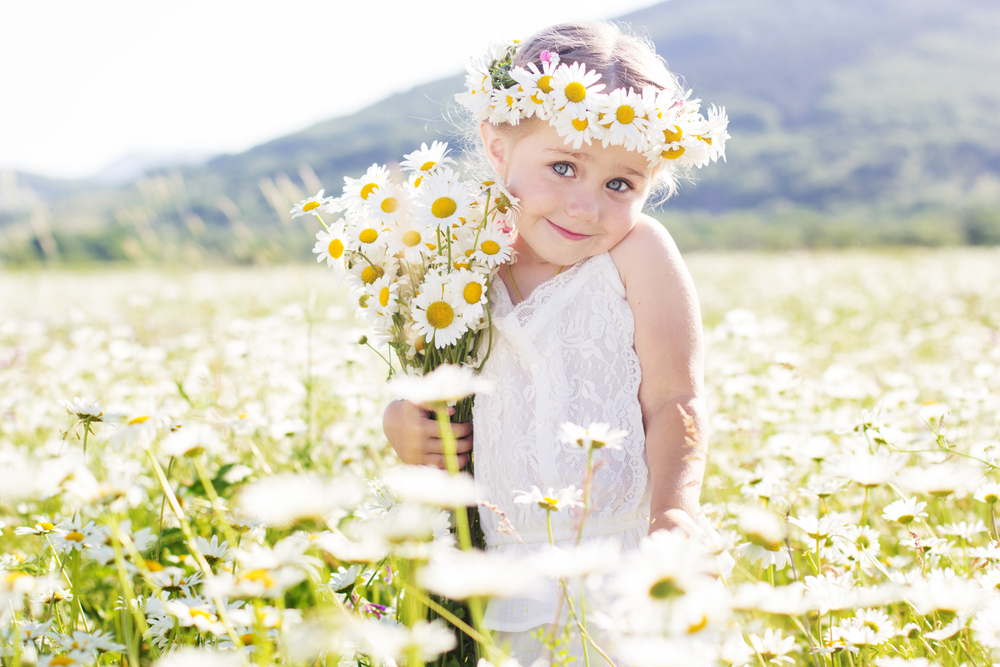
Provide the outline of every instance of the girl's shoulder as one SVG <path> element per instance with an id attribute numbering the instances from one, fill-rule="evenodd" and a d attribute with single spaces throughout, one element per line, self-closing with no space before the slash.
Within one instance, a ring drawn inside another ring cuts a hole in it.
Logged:
<path id="1" fill-rule="evenodd" d="M 610 250 L 610 255 L 618 271 L 626 291 L 638 282 L 643 284 L 656 283 L 662 285 L 663 281 L 679 280 L 687 282 L 688 274 L 678 249 L 669 233 L 663 225 L 648 215 L 642 215 L 626 237 Z"/>

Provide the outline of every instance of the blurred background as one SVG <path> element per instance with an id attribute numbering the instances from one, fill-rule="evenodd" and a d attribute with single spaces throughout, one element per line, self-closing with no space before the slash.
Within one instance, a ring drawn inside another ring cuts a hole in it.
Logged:
<path id="1" fill-rule="evenodd" d="M 392 163 L 424 142 L 460 139 L 450 120 L 468 56 L 481 54 L 487 41 L 527 35 L 553 22 L 593 18 L 618 19 L 655 43 L 658 52 L 706 104 L 725 106 L 731 121 L 726 164 L 711 165 L 653 213 L 665 223 L 683 250 L 829 248 L 868 246 L 1000 245 L 1000 5 L 993 0 L 814 0 L 688 0 L 604 2 L 545 3 L 511 0 L 498 4 L 449 2 L 409 3 L 288 2 L 283 4 L 212 1 L 158 3 L 4 3 L 0 11 L 0 264 L 8 267 L 81 263 L 271 263 L 310 258 L 315 224 L 288 216 L 291 205 L 321 189 L 339 195 L 344 176 L 357 176 L 373 163 Z"/>

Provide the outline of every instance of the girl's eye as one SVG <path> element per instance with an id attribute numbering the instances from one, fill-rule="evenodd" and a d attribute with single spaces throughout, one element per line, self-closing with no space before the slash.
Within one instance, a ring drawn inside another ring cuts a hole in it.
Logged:
<path id="1" fill-rule="evenodd" d="M 573 176 L 573 170 L 572 166 L 567 163 L 563 162 L 559 162 L 552 165 L 552 169 L 559 175 L 564 176 Z"/>
<path id="2" fill-rule="evenodd" d="M 608 188 L 614 191 L 620 192 L 632 189 L 631 184 L 623 179 L 614 179 L 609 181 L 607 185 Z"/>

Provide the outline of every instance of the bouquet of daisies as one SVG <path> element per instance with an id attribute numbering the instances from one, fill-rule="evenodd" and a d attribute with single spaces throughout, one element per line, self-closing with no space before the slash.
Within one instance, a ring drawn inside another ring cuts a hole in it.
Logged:
<path id="1" fill-rule="evenodd" d="M 351 287 L 358 313 L 372 324 L 374 348 L 383 350 L 391 371 L 420 376 L 443 364 L 482 366 L 489 354 L 489 291 L 499 266 L 511 258 L 511 230 L 517 214 L 516 200 L 495 182 L 461 181 L 445 144 L 437 141 L 405 156 L 396 179 L 385 166 L 373 165 L 361 179 L 345 178 L 344 192 L 340 198 L 323 197 L 323 191 L 292 208 L 293 216 L 313 214 L 323 226 L 313 250 L 320 262 L 325 260 L 340 281 L 346 280 Z M 340 216 L 327 226 L 320 211 Z"/>

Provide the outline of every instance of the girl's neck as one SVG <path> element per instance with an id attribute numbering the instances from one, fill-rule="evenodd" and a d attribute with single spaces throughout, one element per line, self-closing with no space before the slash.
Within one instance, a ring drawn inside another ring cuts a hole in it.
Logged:
<path id="1" fill-rule="evenodd" d="M 517 262 L 509 263 L 501 270 L 499 274 L 504 283 L 511 301 L 515 305 L 529 296 L 538 286 L 554 277 L 563 270 L 562 266 L 546 261 L 533 252 L 520 236 L 514 238 L 513 246 L 517 253 Z"/>

